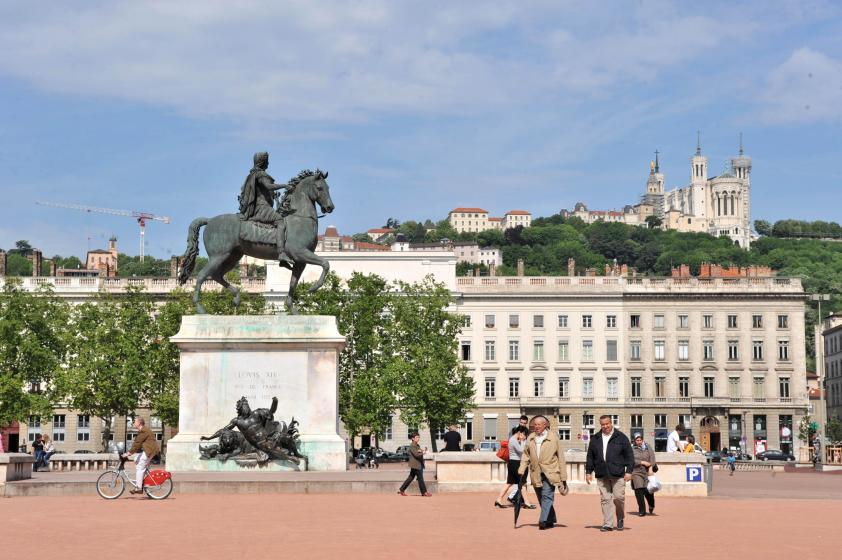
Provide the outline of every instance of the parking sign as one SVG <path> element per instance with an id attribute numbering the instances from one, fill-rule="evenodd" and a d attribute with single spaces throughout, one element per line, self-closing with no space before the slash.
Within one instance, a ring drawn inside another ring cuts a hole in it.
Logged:
<path id="1" fill-rule="evenodd" d="M 702 466 L 699 464 L 695 464 L 691 465 L 686 465 L 686 482 L 702 482 Z"/>

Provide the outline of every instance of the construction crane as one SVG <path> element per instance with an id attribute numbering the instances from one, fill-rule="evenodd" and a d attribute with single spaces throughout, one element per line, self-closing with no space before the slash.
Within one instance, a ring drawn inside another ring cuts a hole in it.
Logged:
<path id="1" fill-rule="evenodd" d="M 146 222 L 150 220 L 159 221 L 169 225 L 171 220 L 168 216 L 159 216 L 145 212 L 94 207 L 87 206 L 76 204 L 70 204 L 47 202 L 39 202 L 35 203 L 44 206 L 72 209 L 92 213 L 98 213 L 130 217 L 135 218 L 140 228 L 140 244 L 139 251 L 140 261 L 144 262 L 145 230 Z"/>

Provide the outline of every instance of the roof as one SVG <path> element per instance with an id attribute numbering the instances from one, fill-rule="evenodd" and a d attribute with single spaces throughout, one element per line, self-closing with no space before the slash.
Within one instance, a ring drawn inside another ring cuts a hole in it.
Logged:
<path id="1" fill-rule="evenodd" d="M 394 230 L 389 228 L 374 228 L 367 230 L 367 234 L 368 233 L 389 234 L 394 232 Z"/>
<path id="2" fill-rule="evenodd" d="M 450 213 L 462 212 L 481 213 L 488 213 L 488 211 L 481 208 L 475 207 L 458 207 L 450 211 Z"/>
<path id="3" fill-rule="evenodd" d="M 365 242 L 356 242 L 355 245 L 356 250 L 363 251 L 390 251 L 391 249 L 390 247 L 373 243 Z"/>
<path id="4" fill-rule="evenodd" d="M 353 240 L 352 236 L 345 235 L 341 237 L 341 240 L 345 242 L 352 242 Z"/>
<path id="5" fill-rule="evenodd" d="M 327 237 L 339 237 L 339 234 L 335 226 L 328 226 L 325 231 L 324 236 Z"/>
<path id="6" fill-rule="evenodd" d="M 504 218 L 498 217 L 489 217 L 488 220 L 491 221 L 497 222 L 501 222 L 505 219 Z"/>
<path id="7" fill-rule="evenodd" d="M 453 246 L 462 247 L 473 246 L 477 246 L 478 248 L 478 243 L 475 241 L 456 241 L 451 243 Z"/>
<path id="8" fill-rule="evenodd" d="M 95 249 L 97 250 L 90 250 L 86 253 L 91 254 L 111 254 L 111 251 L 107 250 L 99 249 Z"/>
<path id="9" fill-rule="evenodd" d="M 512 210 L 508 212 L 504 215 L 531 215 L 531 213 L 527 211 L 521 210 Z"/>

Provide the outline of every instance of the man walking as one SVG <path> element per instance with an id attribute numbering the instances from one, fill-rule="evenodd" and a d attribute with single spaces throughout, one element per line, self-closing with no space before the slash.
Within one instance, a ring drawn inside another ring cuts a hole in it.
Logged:
<path id="1" fill-rule="evenodd" d="M 601 434 L 591 438 L 588 448 L 586 460 L 586 483 L 590 484 L 595 473 L 600 493 L 600 500 L 603 516 L 602 532 L 611 531 L 614 525 L 614 515 L 616 511 L 616 529 L 621 532 L 624 527 L 625 483 L 631 479 L 634 468 L 634 454 L 628 437 L 614 427 L 610 416 L 603 414 L 600 418 Z"/>
<path id="2" fill-rule="evenodd" d="M 531 433 L 527 440 L 522 457 L 518 473 L 521 477 L 528 469 L 531 482 L 534 488 L 540 504 L 541 510 L 539 520 L 539 530 L 552 528 L 557 521 L 553 505 L 555 488 L 561 486 L 561 494 L 565 496 L 567 492 L 566 477 L 566 463 L 558 436 L 549 429 L 549 420 L 543 416 L 535 416 L 529 424 Z"/>
<path id="3" fill-rule="evenodd" d="M 413 479 L 417 478 L 420 492 L 422 496 L 427 497 L 431 496 L 426 487 L 423 476 L 424 464 L 424 454 L 426 448 L 422 449 L 419 444 L 420 440 L 420 435 L 416 432 L 411 435 L 411 443 L 409 451 L 409 460 L 410 474 L 401 486 L 397 493 L 402 496 L 406 496 L 405 492 Z"/>

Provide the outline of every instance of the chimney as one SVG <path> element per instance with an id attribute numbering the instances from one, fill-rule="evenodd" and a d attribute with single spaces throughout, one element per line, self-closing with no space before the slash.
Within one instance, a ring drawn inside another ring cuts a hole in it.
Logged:
<path id="1" fill-rule="evenodd" d="M 4 250 L 0 250 L 0 277 L 6 276 L 7 262 L 7 254 Z"/>
<path id="2" fill-rule="evenodd" d="M 170 262 L 170 278 L 174 278 L 178 276 L 180 265 L 180 259 L 177 255 L 172 255 Z"/>
<path id="3" fill-rule="evenodd" d="M 49 262 L 49 273 L 51 277 L 55 277 L 57 272 L 57 267 L 54 259 L 51 259 L 47 262 Z"/>
<path id="4" fill-rule="evenodd" d="M 42 257 L 42 252 L 36 249 L 32 253 L 30 259 L 32 263 L 32 276 L 37 277 L 41 275 Z"/>
<path id="5" fill-rule="evenodd" d="M 571 258 L 568 258 L 567 269 L 567 276 L 571 277 L 576 275 L 575 274 L 575 259 Z"/>
<path id="6" fill-rule="evenodd" d="M 517 262 L 517 276 L 524 276 L 525 268 L 523 259 L 518 259 Z"/>

